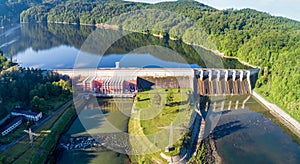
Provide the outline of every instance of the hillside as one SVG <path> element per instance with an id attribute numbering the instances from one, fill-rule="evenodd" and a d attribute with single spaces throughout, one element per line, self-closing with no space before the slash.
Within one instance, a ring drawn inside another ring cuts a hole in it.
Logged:
<path id="1" fill-rule="evenodd" d="M 43 1 L 41 0 L 28 0 L 24 1 L 14 0 L 0 0 L 0 22 L 1 22 L 0 26 L 5 25 L 7 25 L 15 23 L 18 21 L 19 21 L 19 16 L 22 11 L 27 9 L 34 5 L 40 4 Z"/>
<path id="2" fill-rule="evenodd" d="M 215 44 L 215 46 L 205 45 L 205 41 L 199 39 L 202 35 L 193 23 L 187 21 L 180 25 L 180 21 L 184 18 L 172 17 L 165 18 L 168 12 L 162 12 L 157 15 L 155 11 L 147 15 L 148 20 L 143 23 L 135 24 L 134 16 L 124 21 L 114 19 L 115 23 L 120 23 L 122 29 L 135 30 L 142 29 L 150 21 L 153 25 L 152 29 L 140 32 L 154 33 L 162 36 L 180 39 L 186 42 L 203 45 L 210 48 L 217 49 L 222 52 L 227 56 L 237 57 L 241 60 L 262 68 L 256 86 L 256 90 L 269 100 L 286 110 L 293 117 L 300 121 L 300 73 L 299 69 L 300 61 L 300 23 L 286 18 L 272 16 L 266 13 L 256 11 L 251 9 L 235 10 L 231 9 L 225 10 L 218 10 L 200 3 L 193 1 L 166 2 L 150 5 L 150 4 L 116 1 L 86 1 L 47 1 L 23 11 L 20 18 L 21 22 L 38 22 L 42 21 L 53 22 L 60 22 L 82 24 L 97 24 L 104 23 L 111 18 L 119 15 L 123 13 L 130 12 L 142 9 L 153 9 L 174 12 L 187 17 L 194 22 L 200 27 L 202 27 Z M 163 18 L 164 23 L 157 23 L 157 18 Z M 142 18 L 138 18 L 138 22 L 142 22 Z"/>

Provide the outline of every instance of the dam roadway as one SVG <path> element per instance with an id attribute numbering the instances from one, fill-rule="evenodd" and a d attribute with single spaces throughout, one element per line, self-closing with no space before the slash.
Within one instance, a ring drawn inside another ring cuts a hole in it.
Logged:
<path id="1" fill-rule="evenodd" d="M 201 68 L 194 69 L 190 68 L 100 68 L 94 69 L 66 69 L 56 70 L 54 71 L 61 75 L 66 75 L 75 80 L 76 87 L 81 88 L 87 92 L 92 92 L 99 95 L 105 96 L 116 96 L 129 95 L 139 90 L 159 88 L 193 88 L 194 94 L 207 95 L 230 95 L 251 94 L 254 83 L 259 70 L 257 69 L 248 70 L 234 69 Z"/>

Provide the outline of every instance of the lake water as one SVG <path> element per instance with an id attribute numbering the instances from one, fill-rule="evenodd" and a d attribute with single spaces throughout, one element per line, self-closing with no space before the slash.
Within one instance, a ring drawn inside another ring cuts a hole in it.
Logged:
<path id="1" fill-rule="evenodd" d="M 234 59 L 222 59 L 213 55 L 213 53 L 197 46 L 191 46 L 178 41 L 166 40 L 155 37 L 151 35 L 146 35 L 138 33 L 123 34 L 119 31 L 99 29 L 87 26 L 64 25 L 52 24 L 47 25 L 39 24 L 23 24 L 4 30 L 0 30 L 0 48 L 8 58 L 11 53 L 13 56 L 13 60 L 17 62 L 23 67 L 31 67 L 45 69 L 63 69 L 80 68 L 115 67 L 115 62 L 118 61 L 121 67 L 143 67 L 154 68 L 159 67 L 172 68 L 193 67 L 191 68 L 204 67 L 235 68 L 248 68 Z"/>
<path id="2" fill-rule="evenodd" d="M 4 51 L 5 55 L 9 57 L 10 52 L 13 56 L 13 60 L 17 62 L 23 67 L 31 67 L 45 69 L 62 69 L 80 67 L 115 67 L 115 62 L 120 61 L 120 67 L 209 67 L 221 61 L 222 65 L 214 65 L 220 68 L 248 68 L 234 59 L 220 59 L 210 58 L 213 54 L 208 51 L 190 46 L 179 41 L 173 41 L 161 39 L 153 36 L 134 33 L 125 36 L 114 42 L 106 49 L 101 49 L 104 43 L 97 40 L 91 44 L 87 44 L 86 40 L 97 30 L 93 27 L 66 25 L 59 25 L 51 24 L 47 25 L 37 24 L 24 24 L 7 29 L 0 29 L 0 49 Z M 274 117 L 259 103 L 255 99 L 251 98 L 245 104 L 245 109 L 233 110 L 223 113 L 217 127 L 213 133 L 218 151 L 225 163 L 300 163 L 300 145 L 299 138 L 283 125 Z M 126 155 L 112 151 L 65 151 L 59 159 L 57 163 L 125 163 L 129 161 Z M 102 132 L 106 130 L 108 122 L 115 122 L 115 126 L 121 131 L 126 132 L 128 116 L 110 106 L 103 118 L 106 118 L 88 131 L 88 133 L 93 133 Z M 66 135 L 74 136 L 87 135 L 86 127 L 82 126 L 80 118 L 94 114 L 91 106 L 81 113 L 79 118 L 75 121 Z M 99 34 L 109 35 L 113 38 L 120 35 L 120 31 L 105 30 L 97 29 Z M 228 98 L 234 101 L 239 98 L 241 103 L 245 98 L 241 96 Z M 92 118 L 88 120 L 94 122 Z"/>

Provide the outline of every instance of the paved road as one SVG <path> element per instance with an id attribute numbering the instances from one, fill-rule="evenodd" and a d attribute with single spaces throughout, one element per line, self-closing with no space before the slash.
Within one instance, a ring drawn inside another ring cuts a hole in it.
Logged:
<path id="1" fill-rule="evenodd" d="M 32 133 L 33 132 L 45 123 L 54 116 L 58 113 L 62 111 L 64 109 L 69 106 L 75 101 L 79 98 L 75 98 L 75 100 L 72 99 L 67 102 L 59 108 L 55 112 L 50 115 L 46 115 L 48 116 L 44 118 L 36 123 L 32 129 Z M 0 148 L 0 152 L 4 151 L 5 150 L 19 142 L 28 136 L 28 134 L 25 134 L 23 135 L 13 142 L 9 144 L 5 145 L 1 145 Z"/>

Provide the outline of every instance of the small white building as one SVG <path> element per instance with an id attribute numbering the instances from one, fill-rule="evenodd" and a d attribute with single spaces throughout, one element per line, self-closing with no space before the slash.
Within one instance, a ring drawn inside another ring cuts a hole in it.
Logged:
<path id="1" fill-rule="evenodd" d="M 15 118 L 11 120 L 4 124 L 6 124 L 6 125 L 0 128 L 1 135 L 4 136 L 8 134 L 8 133 L 12 131 L 19 126 L 22 122 L 22 117 L 18 116 L 20 117 L 15 117 Z"/>
<path id="2" fill-rule="evenodd" d="M 34 121 L 39 121 L 42 117 L 42 112 L 37 112 L 29 110 L 25 110 L 16 108 L 12 110 L 11 115 L 14 116 L 24 116 L 27 120 Z"/>

